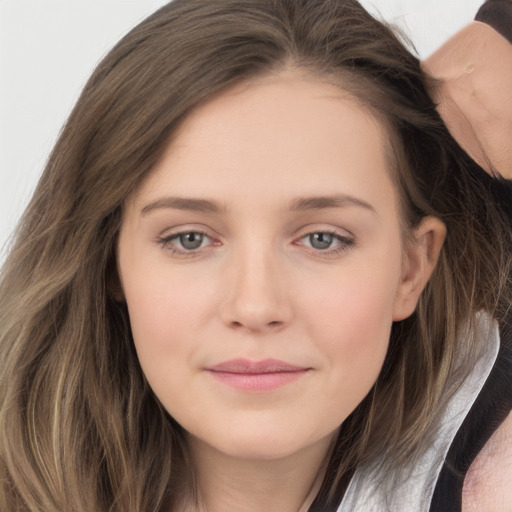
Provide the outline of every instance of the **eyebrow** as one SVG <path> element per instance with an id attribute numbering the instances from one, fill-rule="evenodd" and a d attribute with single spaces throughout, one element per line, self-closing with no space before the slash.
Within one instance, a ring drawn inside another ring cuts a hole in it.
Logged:
<path id="1" fill-rule="evenodd" d="M 365 201 L 350 195 L 340 194 L 335 195 L 325 196 L 300 197 L 291 201 L 289 208 L 292 211 L 300 211 L 317 210 L 329 208 L 337 208 L 351 206 L 357 206 L 369 210 L 375 214 L 377 213 L 375 209 L 372 205 Z"/>
<path id="2" fill-rule="evenodd" d="M 156 200 L 143 207 L 141 211 L 141 214 L 145 215 L 157 209 L 175 209 L 189 211 L 194 211 L 203 213 L 218 214 L 226 211 L 227 208 L 213 201 L 203 199 L 179 197 L 164 197 Z"/>
<path id="3" fill-rule="evenodd" d="M 297 197 L 290 202 L 288 207 L 290 211 L 300 212 L 304 211 L 355 206 L 366 209 L 376 214 L 375 208 L 370 204 L 365 201 L 349 195 L 341 194 L 324 196 Z M 157 199 L 144 206 L 141 211 L 141 215 L 146 215 L 151 212 L 158 209 L 174 209 L 212 214 L 219 214 L 227 211 L 227 207 L 214 201 L 205 199 L 169 196 Z"/>

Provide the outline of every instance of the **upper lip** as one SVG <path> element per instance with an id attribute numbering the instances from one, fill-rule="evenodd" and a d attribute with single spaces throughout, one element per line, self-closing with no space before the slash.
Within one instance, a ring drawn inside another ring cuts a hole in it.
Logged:
<path id="1" fill-rule="evenodd" d="M 259 361 L 253 361 L 245 359 L 234 359 L 217 364 L 206 368 L 207 371 L 241 374 L 254 374 L 277 373 L 295 372 L 308 370 L 308 367 L 298 366 L 280 360 L 272 359 L 267 359 Z"/>

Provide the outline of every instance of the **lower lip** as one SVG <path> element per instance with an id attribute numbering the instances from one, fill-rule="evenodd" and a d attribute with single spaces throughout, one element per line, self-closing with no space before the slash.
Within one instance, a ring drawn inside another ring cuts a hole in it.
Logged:
<path id="1" fill-rule="evenodd" d="M 299 379 L 309 371 L 305 369 L 296 371 L 264 373 L 236 373 L 209 371 L 213 378 L 231 387 L 244 391 L 251 391 L 255 392 L 262 391 L 270 391 L 282 387 Z"/>

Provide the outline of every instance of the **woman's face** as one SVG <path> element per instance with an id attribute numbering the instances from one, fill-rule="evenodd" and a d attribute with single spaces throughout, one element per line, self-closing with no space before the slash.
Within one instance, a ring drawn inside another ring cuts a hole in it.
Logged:
<path id="1" fill-rule="evenodd" d="M 196 439 L 230 456 L 260 459 L 284 457 L 331 438 L 341 424 L 367 394 L 377 378 L 385 357 L 392 322 L 411 314 L 417 298 L 410 277 L 414 270 L 403 250 L 396 190 L 389 176 L 382 125 L 341 90 L 316 80 L 284 73 L 230 89 L 196 110 L 188 119 L 151 174 L 126 204 L 118 249 L 119 271 L 139 360 L 150 386 L 170 414 Z"/>

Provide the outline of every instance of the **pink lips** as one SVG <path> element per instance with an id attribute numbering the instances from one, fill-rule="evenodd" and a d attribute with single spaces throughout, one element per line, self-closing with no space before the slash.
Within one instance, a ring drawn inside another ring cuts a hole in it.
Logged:
<path id="1" fill-rule="evenodd" d="M 296 380 L 307 373 L 311 369 L 306 367 L 300 367 L 278 360 L 270 359 L 259 361 L 251 361 L 243 359 L 236 359 L 205 368 L 215 379 L 229 386 L 245 391 L 269 391 L 278 388 Z"/>

